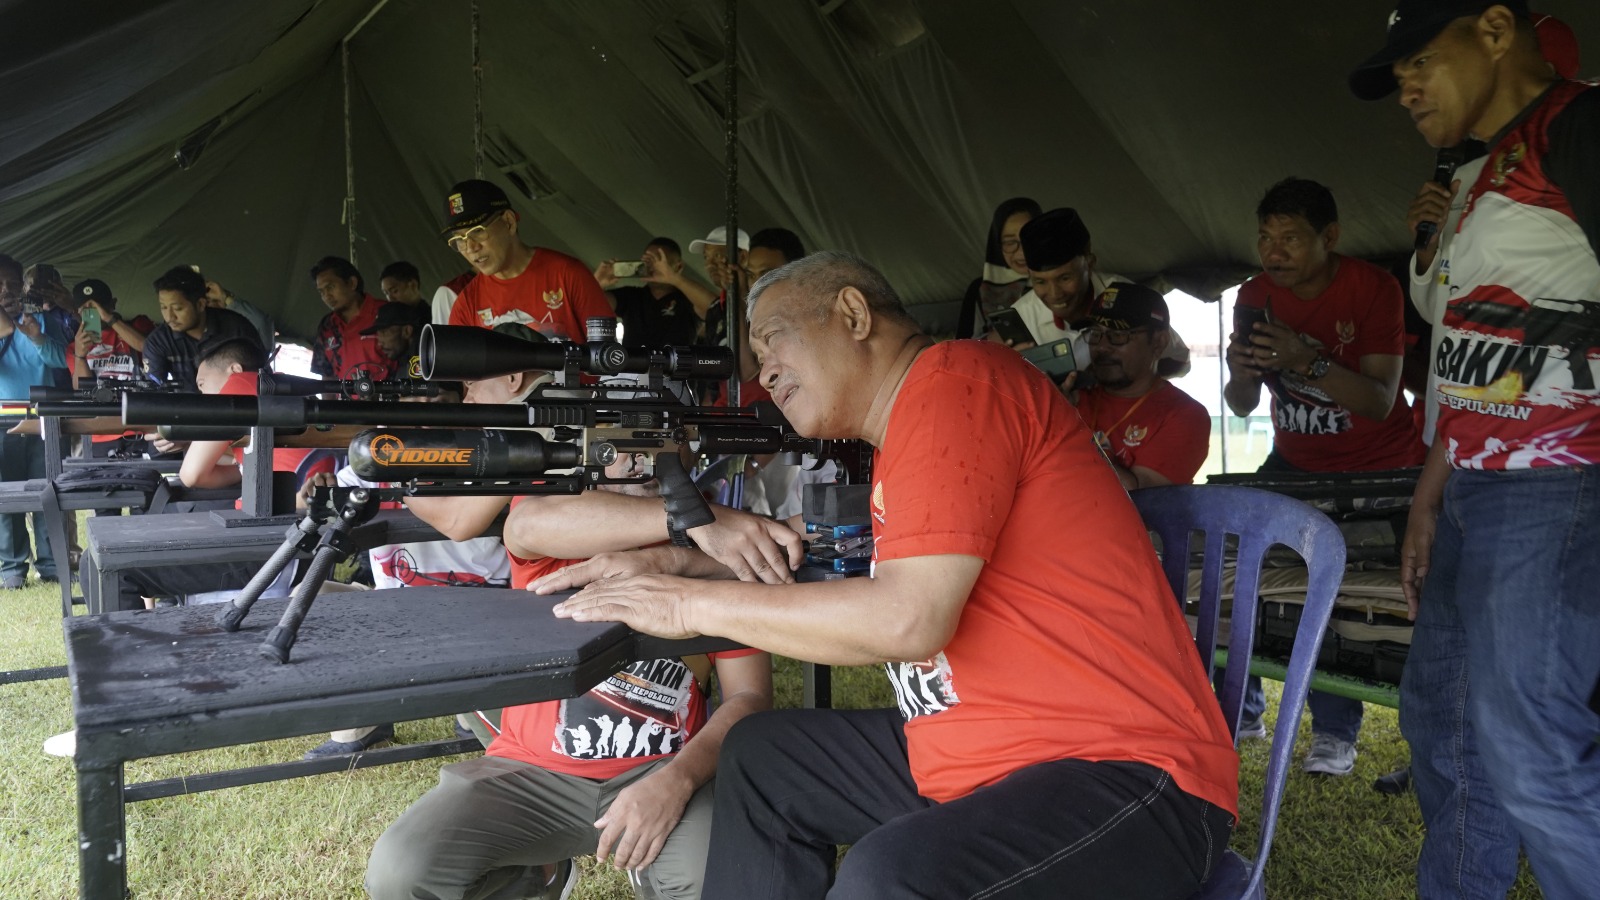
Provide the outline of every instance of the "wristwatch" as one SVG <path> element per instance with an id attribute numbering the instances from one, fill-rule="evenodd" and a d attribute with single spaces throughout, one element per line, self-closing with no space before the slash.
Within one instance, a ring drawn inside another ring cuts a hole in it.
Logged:
<path id="1" fill-rule="evenodd" d="M 1308 366 L 1304 374 L 1305 379 L 1313 381 L 1319 380 L 1329 372 L 1332 362 L 1329 358 L 1319 353 Z"/>

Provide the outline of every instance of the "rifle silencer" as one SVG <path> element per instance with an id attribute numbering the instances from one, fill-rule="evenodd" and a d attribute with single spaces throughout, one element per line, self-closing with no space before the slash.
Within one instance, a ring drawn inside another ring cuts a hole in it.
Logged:
<path id="1" fill-rule="evenodd" d="M 734 370 L 731 350 L 721 347 L 676 347 L 640 348 L 607 343 L 577 345 L 564 342 L 536 342 L 478 327 L 427 325 L 419 339 L 419 363 L 423 377 L 428 380 L 477 380 L 530 370 L 563 372 L 570 354 L 575 356 L 580 371 L 588 375 L 647 374 L 655 364 L 660 366 L 662 376 L 683 379 L 724 379 Z"/>
<path id="2" fill-rule="evenodd" d="M 34 403 L 57 401 L 86 400 L 90 398 L 92 392 L 86 391 L 79 391 L 71 388 L 51 386 L 36 385 L 29 388 L 28 400 Z"/>
<path id="3" fill-rule="evenodd" d="M 531 431 L 432 429 L 371 429 L 358 434 L 349 445 L 349 463 L 353 471 L 364 480 L 383 482 L 403 481 L 416 478 L 464 479 L 537 478 L 552 470 L 569 469 L 582 465 L 578 444 L 546 441 L 539 433 Z"/>
<path id="4" fill-rule="evenodd" d="M 116 417 L 122 412 L 117 403 L 98 403 L 87 400 L 67 400 L 38 401 L 35 405 L 36 414 L 42 417 L 81 418 L 90 418 L 106 416 Z"/>
<path id="5" fill-rule="evenodd" d="M 371 425 L 383 423 L 399 427 L 418 426 L 509 428 L 528 426 L 529 410 L 525 405 L 402 404 L 377 401 L 320 400 L 316 398 L 144 393 L 124 393 L 121 411 L 125 423 L 135 425 L 200 425 L 250 428 L 257 425 L 286 428 L 328 425 Z"/>

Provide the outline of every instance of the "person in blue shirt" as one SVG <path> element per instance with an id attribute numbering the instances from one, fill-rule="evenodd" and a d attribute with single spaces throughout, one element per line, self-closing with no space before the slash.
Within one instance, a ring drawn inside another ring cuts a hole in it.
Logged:
<path id="1" fill-rule="evenodd" d="M 11 257 L 0 253 L 0 400 L 27 400 L 30 386 L 50 384 L 48 368 L 66 368 L 65 342 L 46 329 L 42 312 L 23 312 L 23 267 Z M 29 549 L 25 513 L 0 515 L 0 589 L 22 588 L 29 570 Z M 44 477 L 45 443 L 37 437 L 0 433 L 0 481 L 22 481 Z M 46 530 L 38 512 L 34 513 L 35 547 L 34 565 L 42 581 L 57 581 L 56 565 L 50 550 Z"/>

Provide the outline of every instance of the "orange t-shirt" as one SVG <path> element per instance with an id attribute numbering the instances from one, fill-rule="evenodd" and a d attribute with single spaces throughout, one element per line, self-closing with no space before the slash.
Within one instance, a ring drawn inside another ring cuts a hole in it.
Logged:
<path id="1" fill-rule="evenodd" d="M 537 248 L 527 268 L 514 278 L 504 279 L 488 276 L 474 277 L 461 291 L 451 310 L 448 325 L 487 327 L 512 322 L 526 324 L 551 339 L 582 343 L 586 341 L 585 319 L 593 317 L 615 318 L 615 314 L 593 274 L 574 258 L 550 249 Z"/>
<path id="2" fill-rule="evenodd" d="M 1046 377 L 1006 346 L 964 339 L 928 348 L 913 364 L 894 402 L 873 470 L 872 510 L 877 562 L 954 553 L 985 560 L 950 643 L 931 660 L 886 665 L 903 714 L 911 771 L 922 795 L 939 802 L 957 799 L 1029 765 L 1064 758 L 1142 762 L 1169 772 L 1183 791 L 1236 812 L 1238 759 L 1184 618 L 1168 586 L 1143 523 L 1079 417 Z"/>
<path id="3" fill-rule="evenodd" d="M 560 773 L 594 779 L 609 779 L 679 751 L 705 723 L 708 714 L 706 686 L 699 683 L 684 659 L 636 661 L 579 697 L 510 707 L 502 711 L 501 729 L 487 749 L 485 755 L 513 759 Z M 511 556 L 513 586 L 521 590 L 532 579 L 580 561 L 545 558 L 529 560 Z M 751 655 L 761 651 L 748 649 L 707 654 L 710 660 Z"/>

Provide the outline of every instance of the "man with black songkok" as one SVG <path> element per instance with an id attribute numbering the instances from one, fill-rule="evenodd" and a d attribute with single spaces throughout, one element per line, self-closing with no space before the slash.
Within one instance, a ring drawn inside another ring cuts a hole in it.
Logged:
<path id="1" fill-rule="evenodd" d="M 1028 268 L 1031 289 L 1013 304 L 1038 345 L 1071 338 L 1079 371 L 1091 365 L 1089 349 L 1083 338 L 1093 301 L 1113 283 L 1130 281 L 1120 276 L 1097 271 L 1090 232 L 1075 209 L 1058 207 L 1024 224 L 1019 236 Z M 1175 330 L 1170 333 L 1171 341 L 1158 366 L 1158 375 L 1168 378 L 1183 374 L 1189 368 L 1189 349 Z"/>

